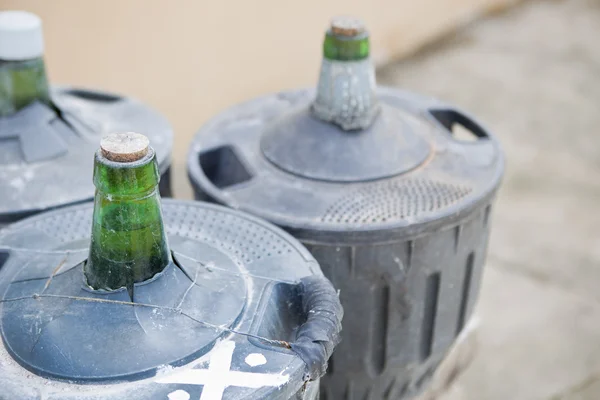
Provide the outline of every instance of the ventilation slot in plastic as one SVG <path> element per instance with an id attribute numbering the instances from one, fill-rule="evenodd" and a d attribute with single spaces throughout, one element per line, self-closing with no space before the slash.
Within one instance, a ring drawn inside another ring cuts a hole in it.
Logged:
<path id="1" fill-rule="evenodd" d="M 468 309 L 470 291 L 473 271 L 474 263 L 474 254 L 475 253 L 471 252 L 468 257 L 466 263 L 463 281 L 462 291 L 462 295 L 458 320 L 456 333 L 457 335 L 461 332 L 464 327 L 466 321 Z"/>
<path id="2" fill-rule="evenodd" d="M 199 154 L 199 163 L 205 175 L 215 187 L 222 189 L 251 180 L 252 176 L 241 161 L 231 146 L 223 146 Z"/>
<path id="3" fill-rule="evenodd" d="M 429 358 L 432 352 L 435 329 L 435 321 L 436 317 L 440 285 L 440 272 L 435 272 L 427 277 L 424 304 L 423 321 L 421 336 L 421 360 L 423 361 Z"/>
<path id="4" fill-rule="evenodd" d="M 394 378 L 390 383 L 383 393 L 383 399 L 388 400 L 398 399 L 397 393 L 398 385 L 398 378 Z"/>
<path id="5" fill-rule="evenodd" d="M 418 390 L 423 387 L 424 384 L 432 377 L 435 370 L 435 367 L 431 367 L 425 371 L 421 377 L 416 381 L 415 386 Z"/>
<path id="6" fill-rule="evenodd" d="M 333 375 L 334 373 L 334 355 L 332 355 L 329 360 L 328 363 L 327 371 L 327 375 Z"/>
<path id="7" fill-rule="evenodd" d="M 491 212 L 491 205 L 489 205 L 485 208 L 483 222 L 484 227 L 487 227 L 489 223 L 489 219 Z"/>
<path id="8" fill-rule="evenodd" d="M 73 89 L 66 92 L 71 95 L 85 100 L 90 101 L 101 103 L 113 103 L 122 100 L 122 98 L 118 96 L 110 94 L 93 91 L 91 91 L 80 89 Z"/>
<path id="9" fill-rule="evenodd" d="M 9 258 L 9 254 L 8 251 L 0 250 L 0 271 L 8 259 Z"/>
<path id="10" fill-rule="evenodd" d="M 483 128 L 465 115 L 454 110 L 430 110 L 430 114 L 451 133 L 452 137 L 458 141 L 465 142 L 472 142 L 483 139 L 487 139 L 489 136 Z"/>
<path id="11" fill-rule="evenodd" d="M 372 294 L 373 298 L 371 333 L 371 361 L 374 372 L 378 375 L 382 373 L 385 367 L 387 346 L 387 336 L 389 313 L 389 308 L 390 290 L 389 286 L 385 285 L 375 289 Z"/>
<path id="12" fill-rule="evenodd" d="M 400 399 L 404 398 L 405 395 L 408 394 L 409 388 L 409 384 L 408 382 L 404 384 L 398 394 L 398 397 L 396 397 Z"/>

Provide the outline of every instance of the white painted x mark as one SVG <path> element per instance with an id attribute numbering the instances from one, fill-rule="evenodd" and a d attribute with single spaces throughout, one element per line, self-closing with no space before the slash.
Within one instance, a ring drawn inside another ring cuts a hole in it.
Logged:
<path id="1" fill-rule="evenodd" d="M 256 373 L 236 371 L 230 369 L 235 346 L 235 342 L 231 341 L 224 341 L 217 344 L 211 351 L 208 369 L 191 369 L 183 370 L 167 376 L 162 377 L 157 380 L 158 383 L 177 384 L 204 385 L 201 395 L 200 400 L 221 400 L 225 389 L 230 386 L 253 388 L 257 388 L 269 386 L 274 387 L 280 386 L 288 381 L 290 375 L 276 374 Z M 181 398 L 187 393 L 181 390 L 171 393 L 176 394 Z"/>

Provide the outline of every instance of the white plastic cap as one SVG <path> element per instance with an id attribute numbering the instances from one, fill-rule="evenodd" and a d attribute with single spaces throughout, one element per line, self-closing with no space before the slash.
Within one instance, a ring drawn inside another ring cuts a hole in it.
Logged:
<path id="1" fill-rule="evenodd" d="M 0 14 L 0 59 L 15 61 L 31 59 L 41 57 L 44 52 L 44 47 L 42 27 L 42 22 L 40 18 L 34 14 L 23 11 L 2 11 Z"/>

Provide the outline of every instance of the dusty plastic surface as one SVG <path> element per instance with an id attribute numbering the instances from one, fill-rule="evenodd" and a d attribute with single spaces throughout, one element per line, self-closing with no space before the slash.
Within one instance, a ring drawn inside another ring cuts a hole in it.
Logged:
<path id="1" fill-rule="evenodd" d="M 3 340 L 0 349 L 0 399 L 245 399 L 317 399 L 319 379 L 339 338 L 342 310 L 336 292 L 308 251 L 288 234 L 253 217 L 221 207 L 201 203 L 164 200 L 163 205 L 164 221 L 174 261 L 159 277 L 135 286 L 132 303 L 126 290 L 110 292 L 90 291 L 84 284 L 82 264 L 87 256 L 91 224 L 92 204 L 73 206 L 25 219 L 0 232 L 0 328 Z"/>
<path id="2" fill-rule="evenodd" d="M 115 131 L 134 131 L 146 134 L 155 147 L 161 175 L 161 193 L 165 196 L 170 196 L 169 169 L 173 137 L 171 128 L 166 119 L 152 109 L 133 99 L 96 91 L 64 87 L 52 89 L 52 99 L 59 112 L 41 103 L 34 103 L 11 116 L 0 118 L 0 187 L 7 189 L 0 191 L 0 227 L 6 224 L 41 211 L 93 199 L 94 187 L 91 179 L 94 153 L 102 136 Z"/>
<path id="3" fill-rule="evenodd" d="M 437 100 L 394 89 L 380 87 L 377 91 L 382 108 L 381 114 L 372 127 L 363 131 L 345 132 L 333 125 L 317 121 L 307 112 L 315 95 L 313 90 L 300 90 L 280 93 L 252 100 L 229 109 L 209 121 L 197 134 L 188 155 L 188 173 L 198 199 L 210 200 L 260 216 L 286 229 L 307 246 L 339 292 L 345 311 L 344 338 L 334 355 L 322 384 L 321 397 L 329 400 L 410 398 L 421 392 L 469 319 L 478 295 L 490 227 L 491 206 L 503 172 L 503 158 L 497 141 L 482 125 L 465 113 Z M 452 132 L 458 125 L 468 131 L 467 140 Z"/>

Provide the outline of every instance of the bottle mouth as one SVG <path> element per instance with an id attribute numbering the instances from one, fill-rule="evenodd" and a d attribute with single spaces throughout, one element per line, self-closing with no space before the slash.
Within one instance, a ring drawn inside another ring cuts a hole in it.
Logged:
<path id="1" fill-rule="evenodd" d="M 364 31 L 353 36 L 340 35 L 335 33 L 331 27 L 326 33 L 323 45 L 323 56 L 327 59 L 334 61 L 360 61 L 368 58 L 370 54 L 369 33 Z"/>
<path id="2" fill-rule="evenodd" d="M 114 161 L 106 157 L 102 149 L 98 149 L 96 153 L 96 159 L 102 163 L 102 164 L 112 168 L 123 169 L 130 169 L 138 167 L 143 166 L 151 162 L 155 155 L 155 150 L 151 147 L 149 147 L 147 153 L 139 159 L 132 161 L 127 162 L 119 161 Z"/>
<path id="3" fill-rule="evenodd" d="M 150 195 L 156 190 L 160 180 L 160 175 L 155 161 L 156 157 L 155 151 L 152 147 L 148 147 L 147 152 L 143 157 L 138 160 L 127 162 L 114 161 L 106 158 L 101 148 L 95 153 L 94 178 L 94 184 L 98 191 L 115 196 L 120 196 L 124 198 L 138 197 L 142 197 Z"/>
<path id="4" fill-rule="evenodd" d="M 330 31 L 335 35 L 341 37 L 354 37 L 361 34 L 366 33 L 366 27 L 363 21 L 357 18 L 348 16 L 339 16 L 332 18 L 331 22 Z"/>
<path id="5" fill-rule="evenodd" d="M 363 22 L 356 18 L 345 16 L 333 17 L 329 28 L 326 33 L 323 48 L 323 54 L 326 59 L 337 61 L 356 61 L 368 58 L 369 54 L 369 34 Z"/>
<path id="6" fill-rule="evenodd" d="M 149 141 L 147 137 L 141 134 L 133 132 L 126 132 L 122 133 L 113 133 L 105 136 L 101 139 L 100 148 L 101 154 L 108 160 L 120 163 L 129 163 L 141 160 L 148 154 L 149 148 Z"/>

